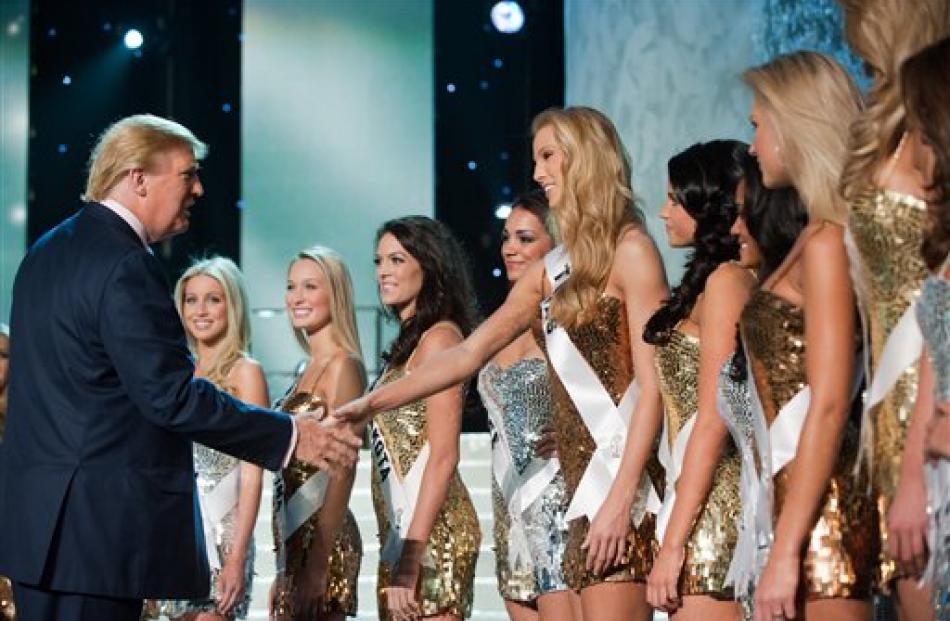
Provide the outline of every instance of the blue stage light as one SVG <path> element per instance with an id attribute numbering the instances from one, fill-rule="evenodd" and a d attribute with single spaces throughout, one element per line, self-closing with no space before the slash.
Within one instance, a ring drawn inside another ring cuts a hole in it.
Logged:
<path id="1" fill-rule="evenodd" d="M 492 23 L 499 32 L 506 34 L 513 34 L 519 32 L 525 23 L 525 15 L 521 6 L 513 0 L 503 0 L 496 3 L 492 8 L 490 14 Z"/>
<path id="2" fill-rule="evenodd" d="M 144 38 L 141 32 L 135 29 L 131 29 L 126 32 L 123 40 L 126 47 L 131 50 L 135 50 L 141 47 L 144 42 Z"/>

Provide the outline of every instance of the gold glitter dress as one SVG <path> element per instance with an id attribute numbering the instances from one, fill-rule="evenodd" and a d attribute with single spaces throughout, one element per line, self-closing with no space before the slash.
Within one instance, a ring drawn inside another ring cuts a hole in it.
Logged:
<path id="1" fill-rule="evenodd" d="M 920 251 L 926 219 L 926 203 L 912 196 L 869 186 L 851 205 L 849 229 L 860 255 L 867 292 L 864 313 L 867 319 L 870 341 L 870 362 L 871 378 L 879 366 L 887 338 L 909 306 L 919 297 L 921 284 L 928 273 Z M 888 394 L 870 413 L 874 440 L 872 453 L 873 479 L 881 522 L 878 529 L 882 552 L 886 544 L 886 515 L 898 481 L 902 454 L 912 411 L 916 399 L 918 380 L 917 364 L 913 364 L 902 372 Z M 875 581 L 884 586 L 897 576 L 895 564 L 882 554 Z"/>
<path id="2" fill-rule="evenodd" d="M 834 598 L 866 599 L 870 597 L 873 565 L 877 557 L 876 510 L 873 500 L 866 494 L 867 483 L 852 475 L 858 447 L 858 425 L 849 420 L 845 428 L 837 462 L 820 508 L 820 514 L 804 550 L 801 584 L 809 599 Z M 804 319 L 802 309 L 769 291 L 760 289 L 752 297 L 742 313 L 741 324 L 755 383 L 767 423 L 771 425 L 784 405 L 806 386 Z M 774 476 L 775 495 L 774 516 L 780 515 L 787 490 L 789 468 L 795 464 L 794 460 Z"/>
<path id="3" fill-rule="evenodd" d="M 738 522 L 741 512 L 739 493 L 740 458 L 733 441 L 729 438 L 722 456 L 716 467 L 712 486 L 706 501 L 693 525 L 686 543 L 684 561 L 679 583 L 679 594 L 684 595 L 706 595 L 719 599 L 733 599 L 732 589 L 723 586 L 736 543 Z M 655 347 L 655 357 L 659 386 L 663 399 L 670 450 L 684 424 L 697 411 L 698 401 L 699 338 L 674 329 L 667 343 Z"/>
<path id="4" fill-rule="evenodd" d="M 290 537 L 285 546 L 280 535 L 277 517 L 284 503 L 308 480 L 320 470 L 295 458 L 274 479 L 273 510 L 273 523 L 275 547 L 278 559 L 285 554 L 285 569 L 277 568 L 274 621 L 309 621 L 294 613 L 293 605 L 296 586 L 296 582 L 305 569 L 314 547 L 319 527 L 319 511 L 310 516 Z M 349 616 L 357 616 L 358 577 L 362 555 L 362 543 L 357 523 L 351 511 L 347 509 L 332 548 L 327 565 L 327 584 L 323 608 L 328 613 L 341 612 Z M 289 413 L 314 412 L 322 408 L 326 411 L 326 402 L 322 396 L 305 393 L 293 393 L 296 387 L 291 390 L 291 396 L 277 403 L 281 410 Z"/>
<path id="5" fill-rule="evenodd" d="M 481 533 L 475 508 L 457 470 L 452 475 L 444 502 L 430 533 L 423 563 L 417 600 L 421 607 L 422 617 L 449 613 L 467 619 L 471 614 L 476 563 L 481 539 Z M 405 478 L 428 439 L 425 400 L 421 399 L 398 408 L 376 414 L 374 421 L 391 452 L 390 459 L 400 478 Z M 379 528 L 380 547 L 386 542 L 391 528 L 378 470 L 373 467 L 372 474 L 373 501 Z M 380 619 L 390 619 L 384 589 L 389 586 L 390 570 L 388 563 L 380 560 L 378 575 L 378 607 Z M 406 374 L 404 366 L 386 371 L 379 381 L 378 387 L 394 381 Z"/>
<path id="6" fill-rule="evenodd" d="M 602 295 L 597 302 L 596 312 L 593 320 L 566 330 L 572 342 L 588 363 L 614 401 L 618 404 L 634 376 L 628 326 L 624 302 L 618 298 Z M 599 576 L 586 570 L 587 551 L 581 548 L 589 529 L 589 521 L 585 516 L 569 522 L 564 559 L 565 580 L 571 588 L 577 590 L 602 582 L 629 581 L 645 582 L 652 567 L 655 550 L 655 515 L 647 512 L 638 527 L 631 526 L 627 539 L 627 548 L 623 563 Z M 570 396 L 558 377 L 556 370 L 549 366 L 554 412 L 553 420 L 558 442 L 558 455 L 569 498 L 573 496 L 597 446 Z M 663 470 L 654 454 L 648 461 L 647 470 L 655 485 L 660 486 Z M 539 315 L 533 327 L 535 337 L 543 351 L 547 352 Z"/>

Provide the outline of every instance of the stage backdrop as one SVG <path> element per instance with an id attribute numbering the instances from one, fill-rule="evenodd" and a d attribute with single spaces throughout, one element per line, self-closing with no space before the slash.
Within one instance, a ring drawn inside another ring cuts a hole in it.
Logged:
<path id="1" fill-rule="evenodd" d="M 434 156 L 432 0 L 364 0 L 299 2 L 294 0 L 247 0 L 244 5 L 244 45 L 242 91 L 243 193 L 242 266 L 246 274 L 252 306 L 259 310 L 254 320 L 254 352 L 271 374 L 288 373 L 302 356 L 290 336 L 285 316 L 259 312 L 269 307 L 282 307 L 287 265 L 294 252 L 312 244 L 328 245 L 342 254 L 351 269 L 355 285 L 360 331 L 368 367 L 375 366 L 377 297 L 372 262 L 375 230 L 385 220 L 407 214 L 433 214 Z M 277 376 L 271 378 L 272 392 L 287 384 Z M 382 339 L 392 334 L 390 325 Z"/>
<path id="2" fill-rule="evenodd" d="M 751 139 L 751 129 L 747 119 L 751 96 L 739 78 L 742 70 L 780 53 L 804 47 L 829 52 L 855 73 L 859 64 L 849 55 L 842 38 L 840 12 L 832 0 L 580 0 L 565 0 L 566 104 L 597 107 L 613 119 L 630 153 L 633 171 L 633 185 L 665 261 L 671 284 L 679 282 L 686 253 L 671 250 L 666 243 L 663 225 L 657 215 L 666 194 L 666 163 L 670 156 L 696 142 L 720 138 Z"/>
<path id="3" fill-rule="evenodd" d="M 0 4 L 0 93 L 0 322 L 9 323 L 10 297 L 14 276 L 25 250 L 26 235 L 27 159 L 28 137 L 29 7 L 29 0 L 2 0 Z"/>

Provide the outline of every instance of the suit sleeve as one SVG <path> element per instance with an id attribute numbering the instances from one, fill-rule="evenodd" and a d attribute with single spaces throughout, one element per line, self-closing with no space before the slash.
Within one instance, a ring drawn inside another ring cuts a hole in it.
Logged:
<path id="1" fill-rule="evenodd" d="M 290 416 L 246 404 L 217 389 L 211 382 L 193 377 L 194 369 L 179 316 L 168 293 L 167 284 L 158 261 L 146 252 L 137 250 L 127 254 L 116 266 L 104 290 L 99 309 L 99 330 L 105 349 L 130 398 L 144 417 L 157 426 L 238 458 L 275 470 L 281 467 L 288 451 L 292 435 Z"/>

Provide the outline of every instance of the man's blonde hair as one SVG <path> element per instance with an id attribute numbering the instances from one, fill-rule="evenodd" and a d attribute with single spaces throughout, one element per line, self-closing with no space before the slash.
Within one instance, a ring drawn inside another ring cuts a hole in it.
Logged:
<path id="1" fill-rule="evenodd" d="M 156 155 L 177 148 L 189 148 L 197 161 L 207 156 L 208 147 L 184 126 L 173 121 L 149 114 L 141 114 L 123 118 L 106 129 L 100 137 L 90 156 L 86 189 L 82 197 L 86 201 L 100 201 L 106 199 L 109 193 L 130 170 L 137 168 L 149 169 Z"/>

